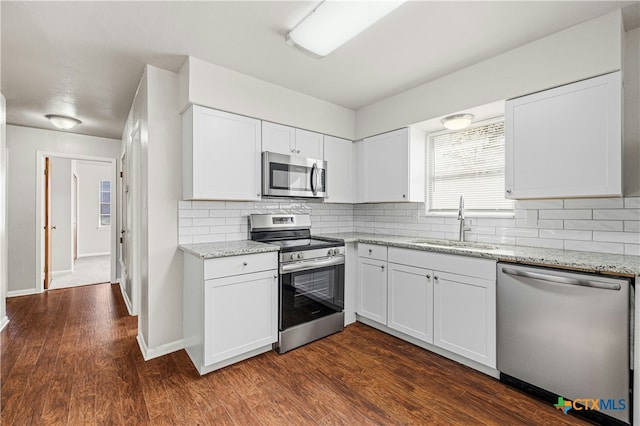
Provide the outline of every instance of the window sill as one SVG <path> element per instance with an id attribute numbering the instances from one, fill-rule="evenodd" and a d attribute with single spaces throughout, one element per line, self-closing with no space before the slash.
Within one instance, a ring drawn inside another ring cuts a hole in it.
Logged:
<path id="1" fill-rule="evenodd" d="M 464 211 L 464 218 L 486 218 L 507 219 L 511 219 L 515 218 L 515 211 L 509 212 L 484 212 Z M 431 217 L 440 217 L 451 218 L 451 217 L 458 218 L 458 211 L 452 212 L 426 212 L 424 216 Z"/>

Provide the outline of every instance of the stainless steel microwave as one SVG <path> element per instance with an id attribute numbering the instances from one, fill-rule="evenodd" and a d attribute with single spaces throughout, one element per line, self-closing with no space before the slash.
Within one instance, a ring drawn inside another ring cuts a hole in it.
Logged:
<path id="1" fill-rule="evenodd" d="M 326 194 L 326 171 L 327 165 L 326 161 L 290 156 L 266 151 L 262 153 L 262 167 L 263 175 L 262 180 L 263 196 L 286 197 L 324 198 Z"/>

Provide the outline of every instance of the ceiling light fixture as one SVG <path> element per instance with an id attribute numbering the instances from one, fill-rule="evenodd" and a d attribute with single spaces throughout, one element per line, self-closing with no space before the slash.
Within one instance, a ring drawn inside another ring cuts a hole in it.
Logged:
<path id="1" fill-rule="evenodd" d="M 474 118 L 474 114 L 465 113 L 467 114 L 457 114 L 448 116 L 442 119 L 441 121 L 445 128 L 452 130 L 457 130 L 462 129 L 466 127 L 471 123 Z"/>
<path id="2" fill-rule="evenodd" d="M 397 8 L 407 0 L 395 1 L 340 1 L 324 0 L 292 30 L 286 36 L 286 42 L 291 46 L 298 48 L 307 54 L 316 58 L 322 58 Z"/>
<path id="3" fill-rule="evenodd" d="M 44 116 L 56 127 L 63 130 L 69 130 L 75 127 L 81 123 L 81 121 L 75 118 L 64 116 L 52 114 L 48 114 Z"/>

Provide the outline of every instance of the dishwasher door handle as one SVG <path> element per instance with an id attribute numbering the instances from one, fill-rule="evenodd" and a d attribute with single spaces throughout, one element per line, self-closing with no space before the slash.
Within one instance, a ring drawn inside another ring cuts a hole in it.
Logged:
<path id="1" fill-rule="evenodd" d="M 513 268 L 503 267 L 502 272 L 509 275 L 518 276 L 528 278 L 536 279 L 559 284 L 587 287 L 619 291 L 622 286 L 618 283 L 609 283 L 597 281 L 567 277 L 557 276 L 534 272 L 523 271 Z"/>

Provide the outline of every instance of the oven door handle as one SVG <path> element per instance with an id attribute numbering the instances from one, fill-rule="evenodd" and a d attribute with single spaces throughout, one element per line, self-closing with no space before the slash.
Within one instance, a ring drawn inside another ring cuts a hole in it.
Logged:
<path id="1" fill-rule="evenodd" d="M 279 270 L 281 274 L 303 271 L 325 267 L 333 266 L 343 264 L 345 263 L 344 256 L 335 256 L 330 258 L 321 260 L 312 260 L 286 264 L 280 265 Z"/>

